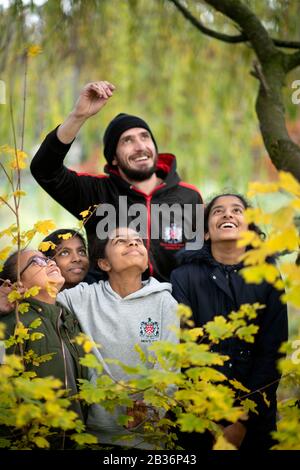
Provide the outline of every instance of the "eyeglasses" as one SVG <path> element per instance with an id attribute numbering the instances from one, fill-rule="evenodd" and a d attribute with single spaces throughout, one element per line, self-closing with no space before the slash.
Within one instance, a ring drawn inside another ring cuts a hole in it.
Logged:
<path id="1" fill-rule="evenodd" d="M 51 258 L 49 258 L 36 255 L 31 258 L 27 264 L 20 273 L 20 277 L 28 267 L 32 264 L 34 264 L 40 267 L 46 267 L 51 261 L 56 262 Z"/>

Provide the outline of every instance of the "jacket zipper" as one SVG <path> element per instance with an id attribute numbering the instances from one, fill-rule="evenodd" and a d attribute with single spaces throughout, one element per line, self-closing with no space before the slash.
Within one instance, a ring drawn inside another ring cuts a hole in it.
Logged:
<path id="1" fill-rule="evenodd" d="M 66 334 L 69 341 L 70 345 L 73 349 L 75 353 L 75 357 L 77 355 L 77 351 L 76 348 L 71 340 L 71 339 L 67 330 L 66 329 Z M 78 366 L 77 365 L 77 361 L 74 360 L 74 365 L 77 370 L 81 367 L 80 364 L 80 362 Z M 72 354 L 70 350 L 71 356 Z M 77 386 L 77 383 L 76 384 Z"/>
<path id="2" fill-rule="evenodd" d="M 151 229 L 151 202 L 153 194 L 159 189 L 164 186 L 165 186 L 165 183 L 162 183 L 162 184 L 158 186 L 148 195 L 133 186 L 133 185 L 129 188 L 137 192 L 142 195 L 145 199 L 146 200 L 147 216 L 147 238 L 146 247 L 148 254 L 149 262 L 149 266 L 150 276 L 152 276 L 154 271 L 153 265 L 152 264 L 150 260 L 150 251 Z"/>

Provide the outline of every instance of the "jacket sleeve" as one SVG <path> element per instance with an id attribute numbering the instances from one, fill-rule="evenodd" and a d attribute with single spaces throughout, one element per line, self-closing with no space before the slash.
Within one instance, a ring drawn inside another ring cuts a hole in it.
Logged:
<path id="1" fill-rule="evenodd" d="M 271 405 L 275 406 L 276 392 L 280 376 L 277 366 L 278 361 L 282 355 L 278 351 L 282 343 L 288 340 L 288 329 L 287 306 L 281 302 L 280 297 L 283 292 L 277 290 L 269 284 L 267 297 L 265 301 L 266 308 L 262 311 L 258 311 L 258 316 L 261 312 L 262 317 L 260 323 L 260 327 L 255 341 L 254 360 L 252 369 L 247 386 L 253 392 L 262 388 L 261 392 L 256 392 L 248 397 L 257 403 L 257 412 L 262 416 L 268 412 L 269 407 L 263 397 L 262 393 L 265 392 L 267 399 L 271 401 Z M 257 415 L 251 413 L 249 416 L 249 422 L 256 419 Z"/>
<path id="2" fill-rule="evenodd" d="M 62 206 L 77 218 L 81 218 L 79 214 L 93 205 L 103 202 L 101 199 L 104 185 L 103 179 L 95 176 L 80 175 L 64 166 L 63 161 L 72 144 L 64 144 L 58 138 L 56 132 L 57 128 L 48 134 L 33 158 L 30 167 L 32 175 L 43 189 Z"/>
<path id="3" fill-rule="evenodd" d="M 177 300 L 178 303 L 181 303 L 190 307 L 191 307 L 191 301 L 189 297 L 188 279 L 186 275 L 184 275 L 182 268 L 179 268 L 174 270 L 171 274 L 170 281 L 172 285 L 172 293 L 173 297 Z"/>

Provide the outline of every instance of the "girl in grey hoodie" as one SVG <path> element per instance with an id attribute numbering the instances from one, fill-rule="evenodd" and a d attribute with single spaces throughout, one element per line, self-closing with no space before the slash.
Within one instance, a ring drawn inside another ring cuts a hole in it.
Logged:
<path id="1" fill-rule="evenodd" d="M 104 362 L 107 358 L 120 360 L 128 365 L 134 366 L 140 361 L 139 354 L 134 350 L 134 345 L 138 344 L 147 356 L 149 345 L 159 340 L 178 342 L 176 335 L 169 329 L 171 325 L 179 326 L 179 320 L 176 314 L 177 303 L 171 294 L 171 285 L 167 283 L 162 283 L 151 277 L 146 281 L 142 281 L 142 273 L 147 269 L 148 263 L 147 251 L 142 240 L 134 230 L 124 227 L 114 230 L 103 244 L 99 243 L 98 264 L 101 270 L 106 273 L 108 279 L 92 284 L 81 283 L 71 289 L 66 289 L 58 295 L 57 301 L 73 312 L 77 316 L 84 333 L 91 337 L 94 342 L 102 346 L 98 349 L 94 348 L 94 353 L 102 364 L 106 373 L 116 381 L 124 380 L 128 378 L 123 370 L 117 365 Z M 99 405 L 91 405 L 88 420 L 88 431 L 93 433 L 97 436 L 100 443 L 135 446 L 139 440 L 121 441 L 116 440 L 116 436 L 132 435 L 132 431 L 118 424 L 116 417 L 118 412 L 113 415 L 107 412 Z M 152 363 L 148 363 L 149 368 L 154 367 Z M 96 373 L 91 379 L 96 381 Z M 121 410 L 124 415 L 127 410 Z"/>

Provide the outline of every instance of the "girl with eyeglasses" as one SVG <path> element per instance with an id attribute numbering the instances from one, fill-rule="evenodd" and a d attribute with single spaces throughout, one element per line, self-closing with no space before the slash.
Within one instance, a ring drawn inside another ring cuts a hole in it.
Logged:
<path id="1" fill-rule="evenodd" d="M 24 364 L 27 370 L 33 370 L 40 377 L 53 376 L 61 380 L 63 388 L 69 391 L 69 396 L 77 394 L 77 378 L 88 378 L 87 369 L 80 364 L 79 359 L 85 355 L 80 347 L 72 341 L 81 331 L 78 321 L 73 313 L 60 305 L 56 304 L 56 297 L 65 281 L 58 266 L 54 260 L 46 257 L 43 253 L 35 250 L 26 249 L 20 251 L 20 281 L 23 289 L 27 290 L 34 286 L 39 287 L 39 292 L 33 297 L 24 299 L 29 305 L 29 310 L 24 314 L 20 316 L 20 320 L 27 329 L 33 321 L 40 318 L 42 324 L 35 330 L 44 335 L 41 339 L 34 341 L 28 339 L 22 344 L 23 354 L 32 349 L 39 356 L 49 353 L 53 354 L 51 359 L 36 366 L 29 362 Z M 1 276 L 5 281 L 8 289 L 17 282 L 17 272 L 18 252 L 10 255 L 4 264 Z M 14 334 L 16 323 L 15 313 L 11 312 L 1 317 L 1 322 L 6 325 L 6 336 Z M 72 408 L 84 422 L 85 420 L 85 411 L 75 399 L 72 403 Z M 10 347 L 9 353 L 20 354 L 20 344 Z"/>

